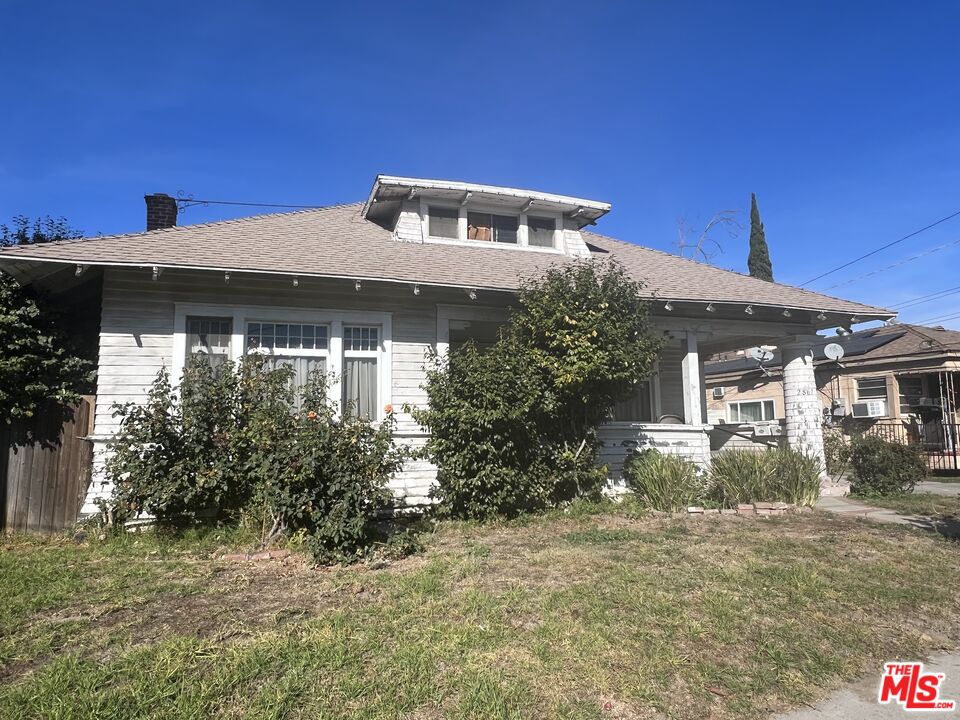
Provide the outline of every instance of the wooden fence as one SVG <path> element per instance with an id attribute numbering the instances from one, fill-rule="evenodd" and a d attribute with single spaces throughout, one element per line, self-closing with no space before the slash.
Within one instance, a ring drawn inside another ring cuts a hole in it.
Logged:
<path id="1" fill-rule="evenodd" d="M 85 396 L 80 403 L 69 409 L 65 415 L 57 413 L 0 428 L 0 521 L 7 532 L 53 533 L 72 526 L 76 521 L 91 478 L 92 456 L 92 443 L 85 439 L 92 431 L 95 400 L 94 396 Z"/>

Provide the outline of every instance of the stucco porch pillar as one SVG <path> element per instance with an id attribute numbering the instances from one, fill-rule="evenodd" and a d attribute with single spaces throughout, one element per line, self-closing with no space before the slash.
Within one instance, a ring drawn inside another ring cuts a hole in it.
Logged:
<path id="1" fill-rule="evenodd" d="M 823 441 L 821 404 L 819 399 L 814 370 L 812 345 L 817 340 L 816 336 L 796 336 L 781 345 L 783 364 L 783 380 L 787 443 L 789 447 L 819 459 L 825 475 L 825 458 Z"/>

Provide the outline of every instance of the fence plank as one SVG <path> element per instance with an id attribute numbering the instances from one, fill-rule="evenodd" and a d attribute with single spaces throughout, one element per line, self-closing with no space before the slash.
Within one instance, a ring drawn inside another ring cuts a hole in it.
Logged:
<path id="1" fill-rule="evenodd" d="M 77 405 L 70 420 L 64 421 L 59 412 L 0 429 L 0 526 L 8 531 L 57 532 L 71 526 L 76 520 L 91 478 L 92 466 L 92 443 L 84 438 L 90 434 L 95 397 L 86 395 Z"/>

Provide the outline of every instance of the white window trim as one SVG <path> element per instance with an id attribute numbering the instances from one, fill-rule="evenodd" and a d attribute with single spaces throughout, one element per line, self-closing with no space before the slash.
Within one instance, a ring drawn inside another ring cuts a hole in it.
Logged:
<path id="1" fill-rule="evenodd" d="M 173 356 L 171 360 L 171 381 L 174 386 L 179 385 L 184 369 L 186 354 L 186 317 L 192 316 L 232 317 L 232 329 L 230 359 L 238 363 L 244 355 L 247 322 L 284 322 L 326 325 L 330 328 L 327 351 L 279 349 L 291 355 L 327 354 L 327 373 L 334 373 L 334 381 L 328 389 L 328 397 L 336 409 L 342 405 L 342 384 L 340 380 L 343 370 L 343 325 L 379 326 L 381 330 L 380 351 L 356 351 L 366 357 L 378 357 L 378 420 L 385 418 L 384 407 L 392 404 L 393 375 L 392 346 L 392 313 L 326 309 L 320 310 L 306 310 L 302 308 L 257 305 L 243 306 L 185 303 L 177 302 L 175 306 L 173 344 Z"/>
<path id="2" fill-rule="evenodd" d="M 565 254 L 562 214 L 536 208 L 528 214 L 541 218 L 552 218 L 555 223 L 553 247 L 528 246 L 527 212 L 519 212 L 489 204 L 479 204 L 469 203 L 465 205 L 443 200 L 435 201 L 421 196 L 420 205 L 421 233 L 425 243 L 447 244 L 474 247 L 492 247 L 509 250 L 555 254 Z M 518 236 L 516 244 L 473 240 L 467 239 L 467 212 L 477 212 L 518 217 Z M 457 210 L 459 219 L 457 239 L 429 235 L 429 210 L 430 206 Z"/>
<path id="3" fill-rule="evenodd" d="M 753 422 L 772 422 L 779 419 L 777 417 L 777 410 L 776 399 L 772 397 L 732 400 L 726 402 L 726 411 L 727 421 L 732 424 L 749 424 Z M 763 413 L 763 404 L 767 402 L 773 402 L 773 417 L 768 420 L 764 419 L 756 421 L 733 420 L 732 415 L 732 407 L 736 405 L 757 403 L 761 403 L 761 416 Z"/>

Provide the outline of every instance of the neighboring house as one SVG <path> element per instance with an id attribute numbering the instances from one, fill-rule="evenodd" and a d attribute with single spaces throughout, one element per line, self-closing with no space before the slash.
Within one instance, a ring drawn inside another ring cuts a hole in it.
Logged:
<path id="1" fill-rule="evenodd" d="M 813 347 L 817 395 L 826 424 L 841 427 L 848 434 L 871 432 L 888 438 L 922 445 L 929 451 L 953 459 L 960 416 L 960 331 L 898 323 L 822 339 Z M 751 436 L 759 442 L 772 442 L 785 416 L 781 352 L 775 349 L 771 360 L 761 363 L 745 354 L 726 354 L 705 365 L 708 421 L 715 426 L 713 448 L 742 444 Z M 827 358 L 823 349 L 832 342 L 843 347 L 843 357 L 838 361 Z M 950 461 L 938 469 L 951 469 Z"/>
<path id="2" fill-rule="evenodd" d="M 791 445 L 822 455 L 821 416 L 810 353 L 819 329 L 892 317 L 888 311 L 738 274 L 587 231 L 611 208 L 607 203 L 553 194 L 477 184 L 378 176 L 365 203 L 176 227 L 177 201 L 163 194 L 147 196 L 148 232 L 4 249 L 0 254 L 0 267 L 20 280 L 58 293 L 83 282 L 102 285 L 95 439 L 98 458 L 85 510 L 109 489 L 102 472 L 103 453 L 118 424 L 110 408 L 116 402 L 143 401 L 149 385 L 163 367 L 177 378 L 191 352 L 237 360 L 252 347 L 293 365 L 300 374 L 320 366 L 342 378 L 330 388 L 332 401 L 353 401 L 367 414 L 380 418 L 390 407 L 398 413 L 397 442 L 420 446 L 428 436 L 402 408 L 424 402 L 424 358 L 431 348 L 442 353 L 471 337 L 488 342 L 508 316 L 521 278 L 536 276 L 550 265 L 588 258 L 614 258 L 647 287 L 654 301 L 654 324 L 666 341 L 656 372 L 633 400 L 619 405 L 611 422 L 602 429 L 603 459 L 616 479 L 625 455 L 635 447 L 651 446 L 708 463 L 710 449 L 702 358 L 754 344 L 776 344 L 786 352 L 783 411 Z M 425 502 L 436 470 L 423 461 L 410 463 L 392 482 L 397 495 L 411 505 Z"/>

